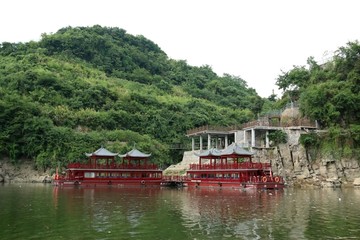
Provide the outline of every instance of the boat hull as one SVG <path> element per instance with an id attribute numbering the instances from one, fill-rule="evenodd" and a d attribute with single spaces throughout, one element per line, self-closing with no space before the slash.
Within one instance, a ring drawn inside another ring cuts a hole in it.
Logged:
<path id="1" fill-rule="evenodd" d="M 186 186 L 192 188 L 190 187 L 203 188 L 222 188 L 243 189 L 248 188 L 265 189 L 283 189 L 284 187 L 284 183 L 278 182 L 250 182 L 228 181 L 220 181 L 200 180 L 190 180 L 186 181 Z"/>
<path id="2" fill-rule="evenodd" d="M 97 179 L 85 180 L 87 179 L 81 180 L 72 180 L 60 179 L 58 180 L 54 180 L 53 183 L 56 186 L 71 187 L 75 186 L 86 187 L 107 186 L 114 186 L 118 187 L 135 186 L 133 187 L 140 186 L 160 186 L 162 181 L 162 179 L 128 179 L 124 180 L 116 179 Z"/>

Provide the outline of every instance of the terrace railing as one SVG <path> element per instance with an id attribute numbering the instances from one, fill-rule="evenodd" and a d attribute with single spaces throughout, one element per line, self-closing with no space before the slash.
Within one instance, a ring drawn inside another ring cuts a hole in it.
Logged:
<path id="1" fill-rule="evenodd" d="M 214 126 L 206 125 L 197 128 L 191 129 L 187 131 L 187 135 L 190 135 L 196 133 L 211 131 L 224 132 L 226 132 L 238 129 L 238 126 L 236 125 L 227 127 L 221 126 Z"/>
<path id="2" fill-rule="evenodd" d="M 236 130 L 240 130 L 245 128 L 260 127 L 307 127 L 316 128 L 317 126 L 316 121 L 312 121 L 308 119 L 304 118 L 300 118 L 298 119 L 288 119 L 281 121 L 272 121 L 268 119 L 261 119 L 248 122 L 241 125 L 235 125 L 227 127 L 211 126 L 208 125 L 188 130 L 186 135 L 190 135 L 198 133 L 203 133 L 209 131 L 215 131 L 228 132 Z"/>

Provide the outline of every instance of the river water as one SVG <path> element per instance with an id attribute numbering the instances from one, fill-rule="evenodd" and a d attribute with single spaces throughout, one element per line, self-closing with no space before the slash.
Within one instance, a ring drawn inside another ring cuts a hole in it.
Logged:
<path id="1" fill-rule="evenodd" d="M 115 187 L 91 188 L 58 188 L 50 185 L 36 184 L 6 184 L 0 186 L 0 239 L 147 239 L 151 240 L 172 239 L 186 240 L 213 239 L 360 239 L 360 189 L 328 189 L 306 190 L 288 188 L 283 190 L 270 191 L 246 190 L 195 189 L 147 188 L 119 188 Z"/>

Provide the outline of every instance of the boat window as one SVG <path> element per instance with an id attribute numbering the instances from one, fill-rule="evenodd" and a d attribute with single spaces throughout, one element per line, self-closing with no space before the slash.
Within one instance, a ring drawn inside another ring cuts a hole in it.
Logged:
<path id="1" fill-rule="evenodd" d="M 230 176 L 234 179 L 238 179 L 239 178 L 239 174 L 234 173 Z"/>
<path id="2" fill-rule="evenodd" d="M 110 172 L 110 177 L 113 177 L 114 178 L 119 176 L 119 174 L 115 172 L 111 173 Z"/>
<path id="3" fill-rule="evenodd" d="M 122 173 L 122 177 L 126 178 L 130 177 L 130 173 Z"/>
<path id="4" fill-rule="evenodd" d="M 98 174 L 97 172 L 97 177 L 101 177 L 102 178 L 107 176 L 106 172 L 99 172 Z"/>
<path id="5" fill-rule="evenodd" d="M 85 172 L 84 177 L 87 178 L 95 178 L 95 173 L 93 172 Z"/>

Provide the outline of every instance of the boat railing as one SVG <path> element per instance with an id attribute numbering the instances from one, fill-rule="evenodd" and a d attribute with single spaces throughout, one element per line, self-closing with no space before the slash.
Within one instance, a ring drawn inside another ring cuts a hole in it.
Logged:
<path id="1" fill-rule="evenodd" d="M 83 169 L 139 169 L 152 170 L 156 170 L 160 168 L 155 164 L 140 165 L 130 164 L 90 164 L 74 163 L 70 163 L 69 165 L 68 163 L 68 168 Z"/>
<path id="2" fill-rule="evenodd" d="M 204 164 L 190 164 L 190 170 L 206 170 L 225 169 L 266 169 L 270 168 L 270 163 L 257 163 L 247 162 L 244 162 L 240 163 L 225 163 L 221 164 L 221 163 L 212 164 L 208 163 Z"/>

